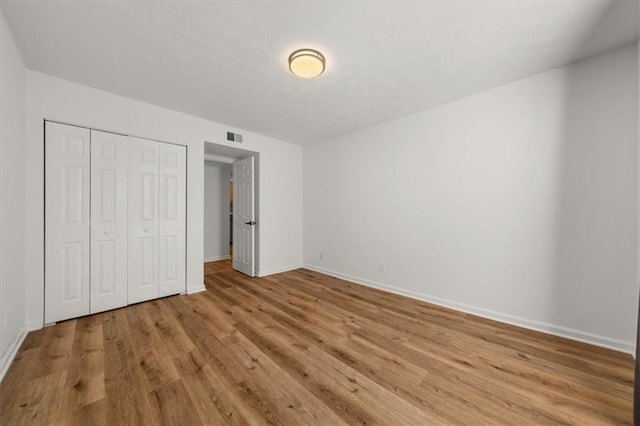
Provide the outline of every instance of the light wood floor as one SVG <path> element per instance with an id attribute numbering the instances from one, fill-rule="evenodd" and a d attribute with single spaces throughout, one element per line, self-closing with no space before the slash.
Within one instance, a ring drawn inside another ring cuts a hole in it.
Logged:
<path id="1" fill-rule="evenodd" d="M 196 295 L 171 297 L 62 323 L 29 334 L 0 388 L 0 424 L 166 424 L 175 425 L 220 424 L 432 424 L 618 424 L 631 422 L 633 361 L 628 355 L 510 326 L 345 282 L 303 269 L 254 280 L 224 267 L 210 266 L 206 279 L 207 291 Z"/>
<path id="2" fill-rule="evenodd" d="M 232 259 L 223 260 L 211 262 L 204 263 L 204 273 L 205 277 L 211 274 L 228 271 L 232 271 Z"/>

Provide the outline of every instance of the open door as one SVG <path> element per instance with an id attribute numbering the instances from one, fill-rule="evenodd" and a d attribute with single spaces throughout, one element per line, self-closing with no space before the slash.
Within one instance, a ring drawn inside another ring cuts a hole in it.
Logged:
<path id="1" fill-rule="evenodd" d="M 254 185 L 254 157 L 249 157 L 233 163 L 233 269 L 252 277 L 255 275 L 255 255 L 254 251 L 255 235 Z"/>

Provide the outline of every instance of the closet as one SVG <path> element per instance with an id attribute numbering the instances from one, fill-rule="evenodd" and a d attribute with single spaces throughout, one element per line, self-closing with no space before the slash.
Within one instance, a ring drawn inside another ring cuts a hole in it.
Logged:
<path id="1" fill-rule="evenodd" d="M 45 125 L 45 322 L 49 323 L 112 309 L 185 291 L 186 233 L 186 147 L 47 121 Z"/>

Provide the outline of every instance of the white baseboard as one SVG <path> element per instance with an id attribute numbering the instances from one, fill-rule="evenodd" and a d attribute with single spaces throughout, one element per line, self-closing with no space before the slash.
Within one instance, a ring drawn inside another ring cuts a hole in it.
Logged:
<path id="1" fill-rule="evenodd" d="M 0 360 L 0 383 L 4 378 L 11 364 L 18 352 L 28 333 L 28 330 L 23 330 L 11 344 L 5 353 Z"/>
<path id="2" fill-rule="evenodd" d="M 34 321 L 27 323 L 27 330 L 29 331 L 33 331 L 41 329 L 45 326 L 44 325 L 42 321 L 37 321 L 33 322 Z"/>
<path id="3" fill-rule="evenodd" d="M 322 268 L 314 265 L 305 264 L 305 268 L 321 273 L 343 279 L 351 282 L 419 300 L 497 321 L 578 341 L 635 355 L 635 342 L 624 341 L 571 328 L 519 317 L 441 298 L 396 287 Z"/>
<path id="4" fill-rule="evenodd" d="M 224 260 L 230 259 L 230 255 L 226 255 L 213 257 L 207 258 L 204 259 L 204 262 L 210 262 Z"/>
<path id="5" fill-rule="evenodd" d="M 200 287 L 197 287 L 187 288 L 187 294 L 193 294 L 206 291 L 206 289 L 204 285 Z"/>
<path id="6" fill-rule="evenodd" d="M 256 276 L 259 277 L 264 277 L 275 274 L 289 271 L 301 268 L 304 266 L 299 264 L 297 265 L 292 265 L 280 268 L 277 268 L 264 271 L 256 271 Z"/>

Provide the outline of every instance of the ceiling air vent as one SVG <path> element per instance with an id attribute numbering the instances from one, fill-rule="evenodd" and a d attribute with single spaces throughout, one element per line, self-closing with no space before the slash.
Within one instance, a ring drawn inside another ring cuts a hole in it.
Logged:
<path id="1" fill-rule="evenodd" d="M 238 143 L 242 143 L 243 141 L 243 136 L 240 134 L 239 133 L 227 132 L 227 138 L 226 136 L 227 141 Z"/>

